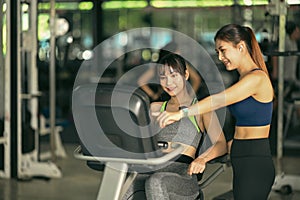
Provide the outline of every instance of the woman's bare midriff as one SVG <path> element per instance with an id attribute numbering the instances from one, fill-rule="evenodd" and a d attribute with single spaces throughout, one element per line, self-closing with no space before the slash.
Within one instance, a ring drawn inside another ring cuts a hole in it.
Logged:
<path id="1" fill-rule="evenodd" d="M 270 125 L 265 125 L 267 126 L 263 126 L 247 127 L 241 127 L 237 126 L 235 127 L 235 131 L 234 138 L 237 139 L 252 139 L 267 138 L 269 137 Z"/>

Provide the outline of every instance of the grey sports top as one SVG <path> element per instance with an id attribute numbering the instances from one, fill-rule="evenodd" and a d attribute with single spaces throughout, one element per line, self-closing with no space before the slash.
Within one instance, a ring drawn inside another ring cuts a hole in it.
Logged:
<path id="1" fill-rule="evenodd" d="M 173 123 L 160 130 L 157 135 L 158 142 L 159 141 L 172 142 L 177 142 L 192 146 L 196 148 L 196 150 L 198 146 L 201 138 L 201 131 L 198 125 L 194 116 L 188 118 L 184 118 L 179 121 Z M 166 109 L 167 101 L 165 101 L 162 106 L 160 111 L 162 112 Z M 196 99 L 192 102 L 195 103 Z"/>

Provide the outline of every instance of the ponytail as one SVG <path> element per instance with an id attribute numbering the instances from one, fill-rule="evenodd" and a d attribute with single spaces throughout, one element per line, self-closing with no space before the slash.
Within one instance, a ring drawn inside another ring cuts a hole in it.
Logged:
<path id="1" fill-rule="evenodd" d="M 269 75 L 265 62 L 263 58 L 263 55 L 260 48 L 255 36 L 254 32 L 248 27 L 244 27 L 246 31 L 250 34 L 251 40 L 250 44 L 251 46 L 251 51 L 249 51 L 250 54 L 253 60 L 259 68 L 261 68 L 269 77 Z M 248 42 L 246 41 L 245 41 L 246 43 Z"/>
<path id="2" fill-rule="evenodd" d="M 264 60 L 263 57 L 263 55 L 260 48 L 255 36 L 254 32 L 249 27 L 245 27 L 246 31 L 250 34 L 251 38 L 251 41 L 252 51 L 250 51 L 250 54 L 256 65 L 264 71 L 268 76 L 270 79 L 270 76 Z M 273 97 L 275 97 L 275 93 L 273 90 Z"/>

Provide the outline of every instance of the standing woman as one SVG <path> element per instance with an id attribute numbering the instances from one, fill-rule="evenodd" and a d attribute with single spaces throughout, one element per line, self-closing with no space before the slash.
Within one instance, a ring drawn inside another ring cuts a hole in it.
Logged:
<path id="1" fill-rule="evenodd" d="M 253 32 L 249 27 L 234 24 L 230 24 L 222 27 L 215 35 L 215 48 L 219 58 L 229 71 L 237 69 L 239 76 L 239 81 L 222 92 L 212 95 L 185 109 L 175 112 L 166 112 L 152 114 L 159 117 L 157 117 L 158 122 L 162 128 L 185 117 L 206 113 L 228 105 L 231 112 L 236 119 L 235 131 L 233 140 L 229 142 L 229 149 L 233 170 L 233 191 L 235 200 L 266 200 L 271 190 L 275 176 L 275 171 L 269 144 L 269 134 L 272 115 L 273 99 L 274 95 L 272 86 L 262 54 Z"/>

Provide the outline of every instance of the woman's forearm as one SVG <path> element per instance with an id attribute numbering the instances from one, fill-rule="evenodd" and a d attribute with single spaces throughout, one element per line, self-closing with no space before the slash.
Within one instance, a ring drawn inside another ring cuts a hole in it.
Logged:
<path id="1" fill-rule="evenodd" d="M 207 97 L 193 105 L 188 108 L 188 116 L 193 116 L 207 113 L 213 111 L 214 111 L 222 107 L 226 106 L 225 95 L 221 93 L 220 94 L 212 95 Z"/>
<path id="2" fill-rule="evenodd" d="M 224 155 L 226 152 L 227 154 L 227 149 L 226 144 L 225 144 L 221 142 L 217 142 L 214 144 L 203 153 L 200 155 L 199 156 L 199 157 L 204 158 L 205 162 L 207 162 L 217 157 Z"/>

